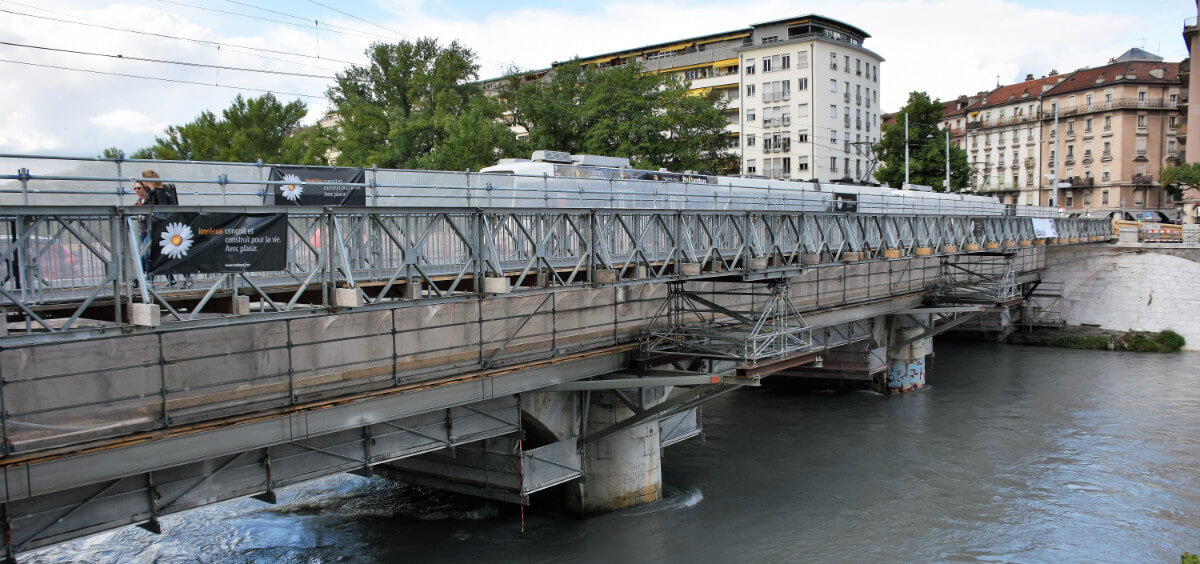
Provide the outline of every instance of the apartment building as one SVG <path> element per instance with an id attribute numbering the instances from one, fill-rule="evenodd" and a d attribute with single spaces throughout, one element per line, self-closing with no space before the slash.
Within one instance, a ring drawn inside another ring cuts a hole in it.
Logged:
<path id="1" fill-rule="evenodd" d="M 1181 159 L 1182 120 L 1178 108 L 1181 96 L 1178 63 L 1163 62 L 1161 58 L 1140 49 L 1131 49 L 1105 65 L 1037 78 L 1028 75 L 1023 82 L 998 87 L 967 106 L 961 114 L 948 111 L 942 125 L 952 128 L 972 163 L 973 190 L 997 195 L 1003 202 L 1021 205 L 1058 205 L 1076 213 L 1101 214 L 1122 211 L 1132 214 L 1160 211 L 1173 216 L 1175 205 L 1158 182 L 1162 168 Z"/>
<path id="2" fill-rule="evenodd" d="M 869 35 L 859 28 L 825 17 L 810 15 L 757 24 L 740 29 L 580 58 L 579 62 L 589 68 L 605 68 L 639 62 L 648 72 L 672 73 L 689 82 L 693 93 L 719 92 L 730 122 L 727 129 L 736 141 L 733 150 L 740 158 L 742 174 L 780 179 L 816 179 L 869 178 L 869 146 L 879 138 L 879 68 L 884 58 L 861 46 Z M 483 82 L 485 92 L 498 93 L 504 82 L 503 77 Z M 538 79 L 552 72 L 556 62 L 549 68 L 527 73 L 526 79 Z"/>

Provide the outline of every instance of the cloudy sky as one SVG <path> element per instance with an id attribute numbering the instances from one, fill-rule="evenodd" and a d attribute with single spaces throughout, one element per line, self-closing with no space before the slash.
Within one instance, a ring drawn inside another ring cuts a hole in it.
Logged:
<path id="1" fill-rule="evenodd" d="M 299 98 L 309 106 L 311 122 L 327 110 L 324 93 L 335 73 L 365 61 L 363 51 L 370 43 L 433 36 L 445 43 L 456 40 L 478 53 L 482 78 L 498 77 L 509 65 L 531 70 L 572 58 L 746 27 L 752 24 L 816 12 L 858 26 L 872 35 L 864 45 L 882 55 L 881 96 L 885 112 L 899 108 L 909 91 L 922 90 L 944 100 L 1055 70 L 1060 72 L 1102 64 L 1131 47 L 1141 47 L 1176 62 L 1188 55 L 1180 34 L 1185 19 L 1198 15 L 1193 0 L 1120 1 L 1116 0 L 844 0 L 840 3 L 772 0 L 746 2 L 653 0 L 592 2 L 472 0 L 125 0 L 0 0 L 0 152 L 92 156 L 112 145 L 131 151 L 151 144 L 167 125 L 187 123 L 205 109 L 219 113 L 238 93 L 255 97 L 268 90 L 287 101 Z"/>

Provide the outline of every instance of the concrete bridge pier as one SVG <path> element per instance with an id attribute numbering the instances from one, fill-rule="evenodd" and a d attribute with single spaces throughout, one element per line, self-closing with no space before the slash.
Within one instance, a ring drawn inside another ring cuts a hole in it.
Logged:
<path id="1" fill-rule="evenodd" d="M 583 478 L 577 488 L 568 488 L 566 503 L 568 511 L 582 515 L 597 514 L 662 499 L 661 442 L 658 420 L 617 431 L 585 446 L 583 454 Z M 626 403 L 631 395 L 638 396 L 639 408 L 647 409 L 662 402 L 666 396 L 665 388 L 644 388 L 626 391 L 623 395 L 616 392 L 594 392 L 586 409 L 585 429 L 596 430 L 608 428 L 634 416 L 634 411 Z"/>
<path id="2" fill-rule="evenodd" d="M 891 337 L 887 348 L 888 368 L 882 392 L 891 393 L 903 393 L 923 388 L 926 384 L 926 357 L 932 353 L 932 337 L 920 337 L 927 331 L 908 316 L 898 316 L 891 319 L 892 327 L 890 333 Z"/>

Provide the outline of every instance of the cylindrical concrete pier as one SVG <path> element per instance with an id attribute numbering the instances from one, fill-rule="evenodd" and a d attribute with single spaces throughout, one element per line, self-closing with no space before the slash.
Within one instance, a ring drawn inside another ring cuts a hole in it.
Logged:
<path id="1" fill-rule="evenodd" d="M 624 429 L 586 446 L 583 463 L 586 480 L 580 487 L 570 489 L 566 507 L 571 511 L 583 515 L 600 513 L 662 499 L 661 446 L 658 422 L 654 421 Z M 593 393 L 587 416 L 587 428 L 590 432 L 604 429 L 633 416 L 633 412 L 613 393 Z M 661 389 L 645 391 L 645 409 L 661 401 L 664 395 Z M 626 395 L 636 397 L 638 391 L 632 390 Z"/>

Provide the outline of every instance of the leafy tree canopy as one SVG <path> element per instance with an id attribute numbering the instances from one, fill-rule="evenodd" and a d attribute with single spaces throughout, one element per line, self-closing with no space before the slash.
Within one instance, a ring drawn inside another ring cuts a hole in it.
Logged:
<path id="1" fill-rule="evenodd" d="M 1162 170 L 1160 181 L 1165 190 L 1172 194 L 1179 195 L 1186 189 L 1200 189 L 1200 163 L 1187 163 L 1169 167 Z"/>
<path id="2" fill-rule="evenodd" d="M 932 100 L 925 92 L 911 92 L 907 103 L 897 114 L 897 124 L 882 126 L 883 135 L 873 149 L 882 163 L 874 175 L 878 180 L 896 188 L 904 185 L 905 169 L 905 131 L 904 114 L 908 115 L 909 183 L 932 186 L 936 191 L 945 191 L 944 184 L 946 169 L 946 143 L 943 131 L 937 128 L 943 114 L 943 106 L 940 101 Z M 950 191 L 957 191 L 969 185 L 971 171 L 966 152 L 951 141 L 949 147 L 950 169 Z"/>
<path id="3" fill-rule="evenodd" d="M 337 162 L 364 166 L 375 165 L 387 168 L 440 168 L 451 169 L 480 168 L 494 164 L 498 157 L 517 155 L 519 145 L 515 137 L 499 119 L 502 111 L 495 101 L 486 99 L 479 85 L 468 81 L 476 79 L 479 66 L 472 51 L 455 42 L 443 47 L 433 38 L 423 38 L 413 42 L 403 41 L 396 44 L 376 43 L 365 51 L 371 62 L 366 66 L 353 66 L 337 76 L 337 82 L 327 93 L 342 121 L 334 146 L 341 152 Z"/>
<path id="4" fill-rule="evenodd" d="M 286 160 L 295 164 L 319 164 L 324 162 L 323 152 L 309 150 L 308 145 L 319 144 L 318 139 L 324 134 L 318 126 L 298 134 L 300 121 L 307 112 L 306 104 L 298 100 L 284 104 L 268 93 L 256 98 L 245 99 L 239 94 L 219 118 L 210 111 L 204 111 L 193 121 L 183 125 L 166 127 L 165 137 L 157 137 L 153 145 L 135 152 L 132 158 L 149 158 L 175 160 L 203 160 L 241 162 L 254 162 L 260 159 L 266 162 L 285 162 L 285 155 L 289 155 L 288 159 L 299 158 L 304 160 Z"/>
<path id="5" fill-rule="evenodd" d="M 525 81 L 517 74 L 511 75 L 502 93 L 511 123 L 527 129 L 529 146 L 569 152 L 629 157 L 638 168 L 667 168 L 673 170 L 703 170 L 722 173 L 736 172 L 739 163 L 729 152 L 730 136 L 724 131 L 729 119 L 722 113 L 724 105 L 714 93 L 699 97 L 688 92 L 688 85 L 671 75 L 646 72 L 640 65 L 634 64 L 608 69 L 584 69 L 576 60 L 556 67 L 547 80 Z"/>

